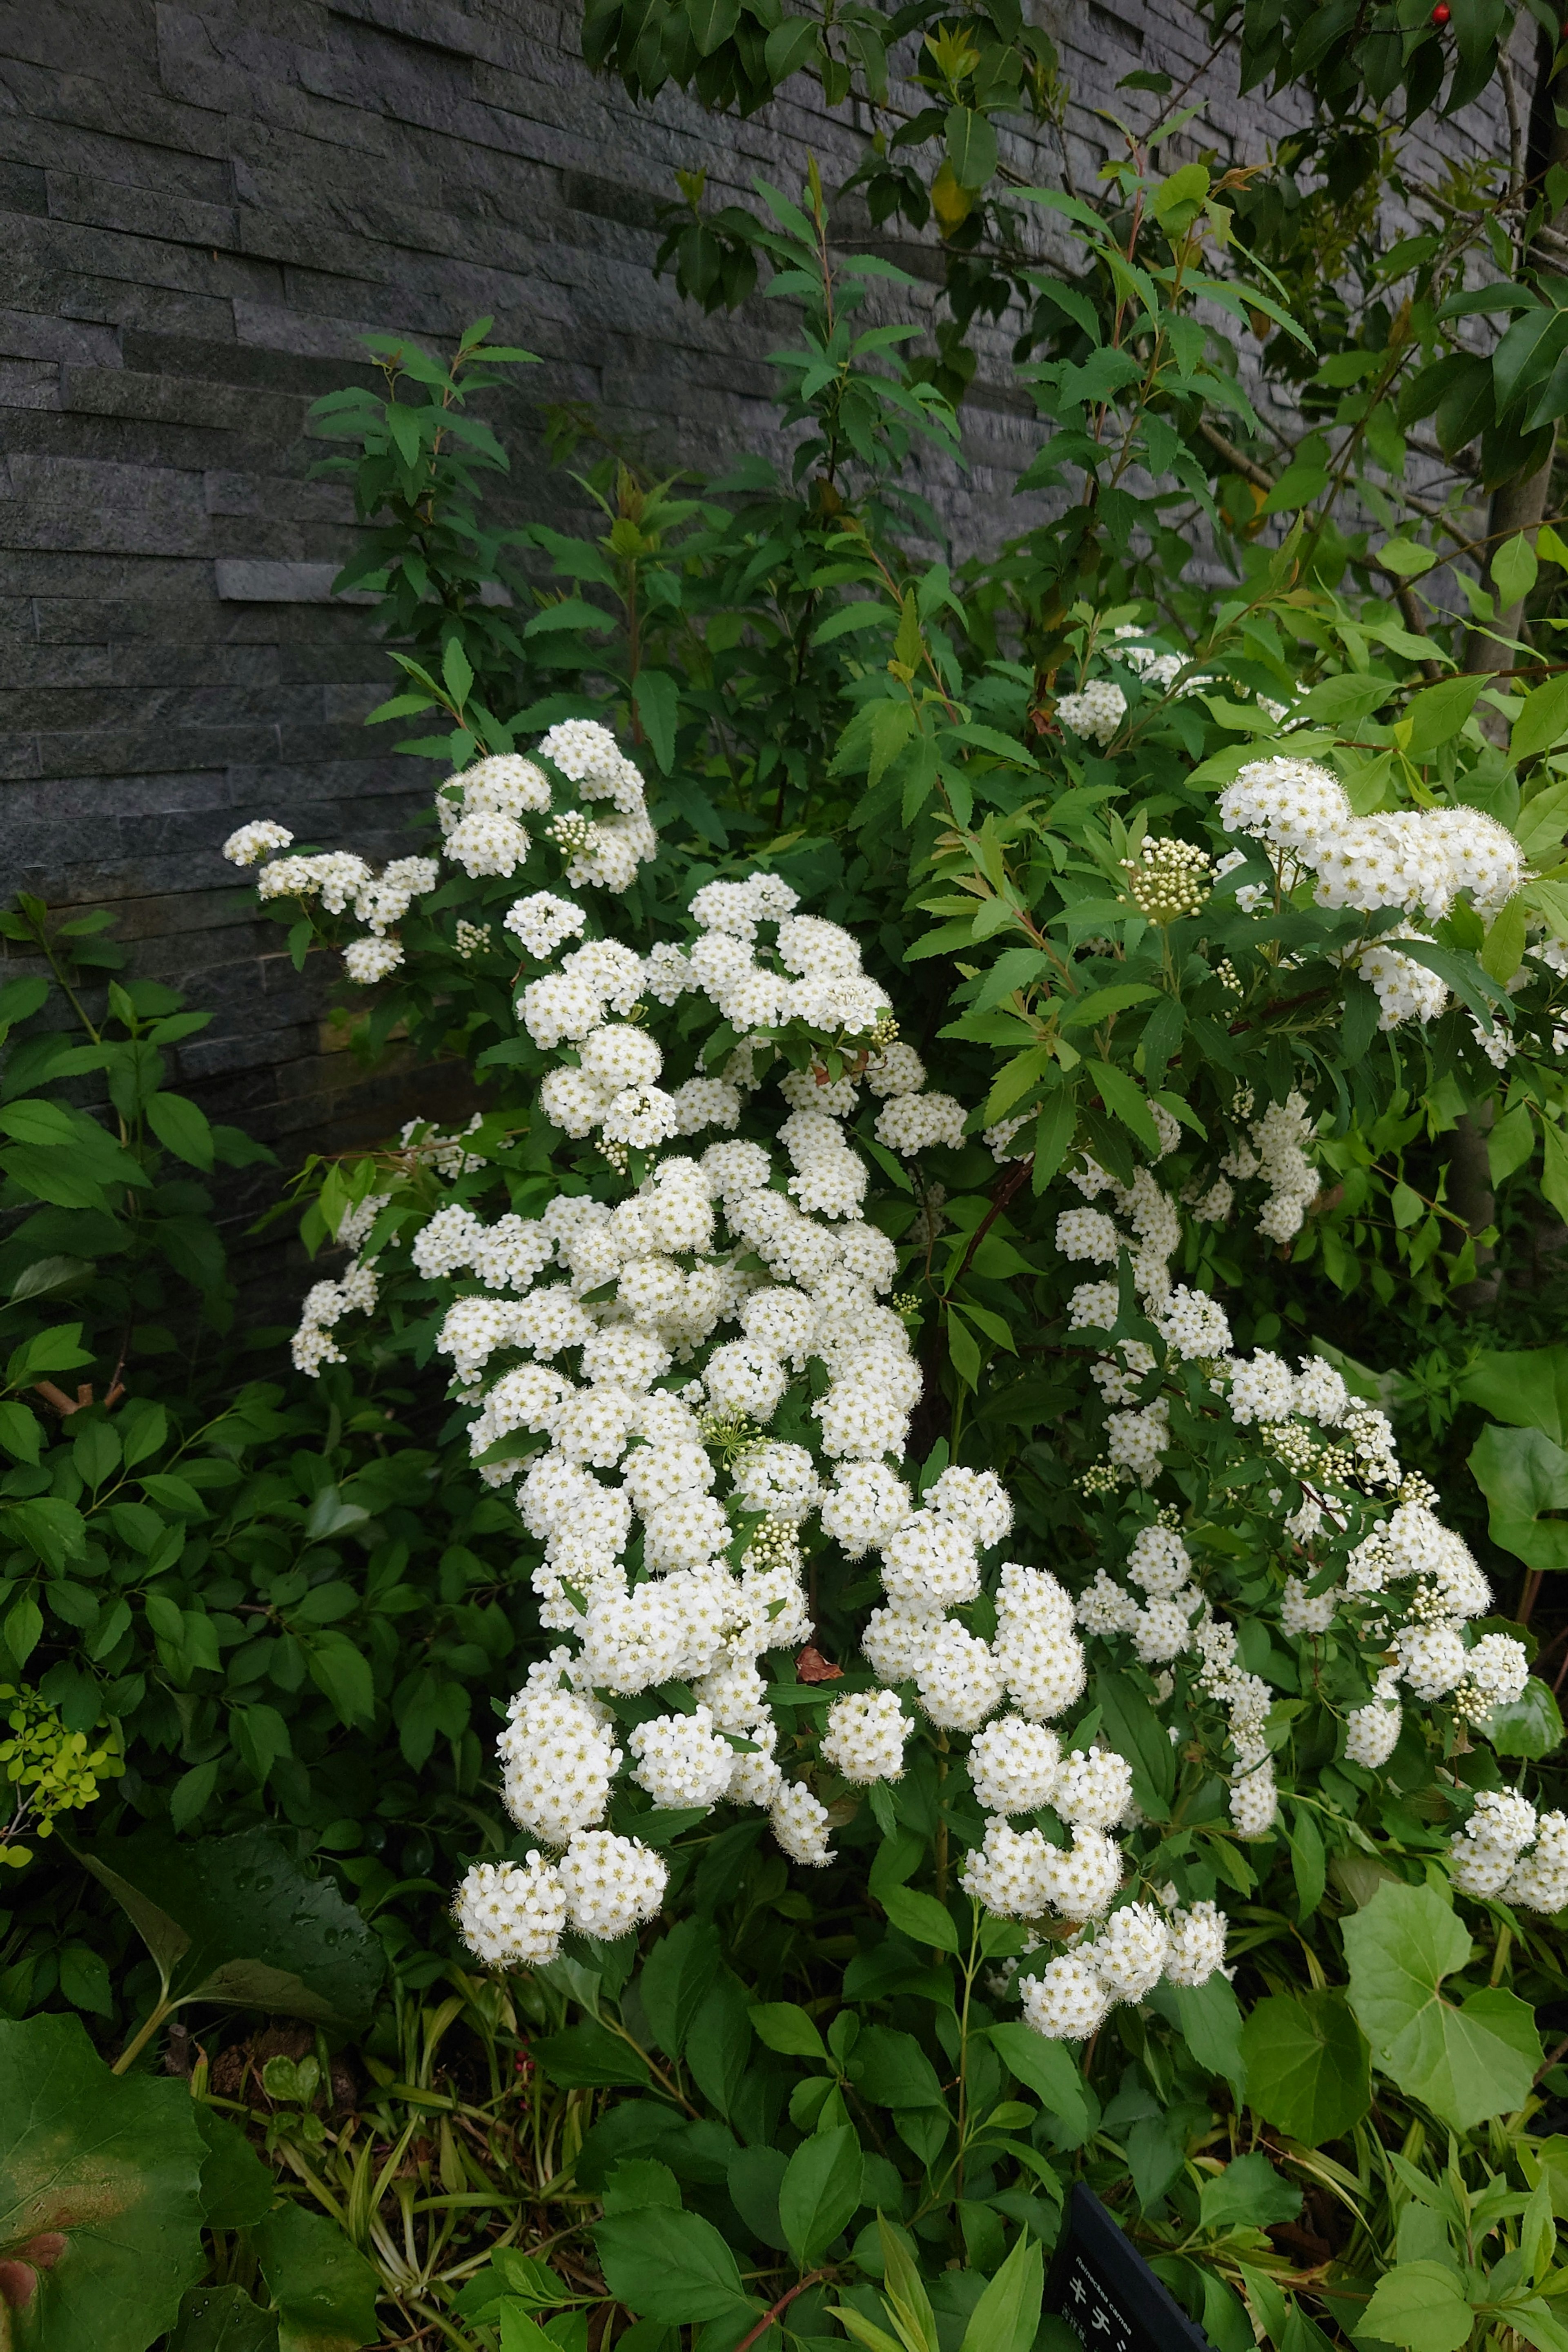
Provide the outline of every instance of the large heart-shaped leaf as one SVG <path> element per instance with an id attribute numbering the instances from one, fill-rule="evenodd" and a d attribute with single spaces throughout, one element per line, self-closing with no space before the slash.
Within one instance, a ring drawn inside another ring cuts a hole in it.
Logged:
<path id="1" fill-rule="evenodd" d="M 20 2352 L 140 2352 L 174 2323 L 183 2293 L 203 2272 L 201 2175 L 206 2153 L 185 2084 L 174 2080 L 110 2074 L 75 2015 L 46 2015 L 0 2025 L 0 2341 Z"/>
<path id="2" fill-rule="evenodd" d="M 1489 1530 L 1493 1541 L 1537 1570 L 1568 1570 L 1568 1520 L 1547 1517 L 1547 1513 L 1568 1510 L 1568 1454 L 1539 1427 L 1506 1428 L 1488 1426 L 1468 1456 L 1468 1465 L 1489 1505 Z"/>
<path id="3" fill-rule="evenodd" d="M 184 1842 L 154 1829 L 83 1851 L 81 1858 L 128 1912 L 168 1981 L 174 1999 L 260 2008 L 327 2024 L 363 2023 L 384 1972 L 384 1956 L 378 1937 L 328 1879 L 308 1876 L 281 1836 L 268 1826 L 260 1826 L 229 1837 Z"/>
<path id="4" fill-rule="evenodd" d="M 1516 1426 L 1538 1428 L 1559 1445 L 1568 1437 L 1568 1342 L 1538 1349 L 1480 1351 L 1455 1387 L 1463 1400 L 1479 1405 L 1498 1421 Z"/>
<path id="5" fill-rule="evenodd" d="M 254 2234 L 260 2268 L 278 2313 L 279 2352 L 355 2352 L 383 2339 L 375 2311 L 380 2279 L 374 2267 L 331 2221 L 297 2204 L 285 2203 L 269 2214 Z"/>
<path id="6" fill-rule="evenodd" d="M 1370 2105 L 1370 2053 L 1363 2033 L 1339 1994 L 1324 1990 L 1296 1997 L 1267 1996 L 1249 2011 L 1241 2033 L 1247 2066 L 1248 2103 L 1270 2124 L 1306 2146 L 1316 2147 L 1342 2136 L 1366 2113 Z"/>
<path id="7" fill-rule="evenodd" d="M 1385 1883 L 1362 1910 L 1343 1921 L 1342 1931 L 1350 1966 L 1350 2001 L 1381 2070 L 1456 2129 L 1465 2129 L 1491 2116 L 1514 2113 L 1524 2104 L 1541 2060 L 1540 2041 L 1529 2006 L 1505 1990 L 1488 1989 L 1470 1993 L 1457 2005 L 1442 1997 L 1441 1983 L 1468 1962 L 1472 1939 L 1450 1906 L 1432 1887 Z"/>

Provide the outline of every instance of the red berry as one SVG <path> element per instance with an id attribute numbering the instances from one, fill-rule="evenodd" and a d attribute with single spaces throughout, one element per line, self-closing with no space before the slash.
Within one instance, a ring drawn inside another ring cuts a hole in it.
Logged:
<path id="1" fill-rule="evenodd" d="M 1437 0 L 1437 5 L 1433 7 L 1431 14 L 1431 23 L 1439 28 L 1445 27 L 1449 23 L 1451 12 L 1445 0 Z"/>

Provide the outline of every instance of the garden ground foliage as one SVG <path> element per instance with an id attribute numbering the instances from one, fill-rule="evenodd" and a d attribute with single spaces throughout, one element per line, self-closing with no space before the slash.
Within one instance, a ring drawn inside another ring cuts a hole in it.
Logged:
<path id="1" fill-rule="evenodd" d="M 0 2292 L 17 2338 L 63 2352 L 441 2342 L 1061 2352 L 1060 2326 L 1039 2315 L 1043 2253 L 1081 2176 L 1107 2200 L 1218 2349 L 1564 2345 L 1556 2228 L 1568 2216 L 1568 1983 L 1560 1926 L 1455 1891 L 1448 1850 L 1477 1793 L 1561 1798 L 1567 1150 L 1556 982 L 1531 953 L 1567 936 L 1568 690 L 1553 658 L 1568 548 L 1511 488 L 1540 476 L 1562 387 L 1560 287 L 1533 247 L 1563 193 L 1549 163 L 1485 159 L 1416 188 L 1399 127 L 1426 104 L 1463 102 L 1493 71 L 1507 9 L 1456 11 L 1447 48 L 1426 21 L 1380 43 L 1329 37 L 1347 10 L 1247 11 L 1244 71 L 1311 85 L 1318 127 L 1263 168 L 1164 167 L 1161 75 L 1133 76 L 1139 122 L 1091 194 L 1017 190 L 1000 176 L 994 123 L 1060 100 L 1049 46 L 1005 10 L 840 10 L 832 24 L 673 0 L 642 15 L 590 10 L 594 58 L 650 94 L 666 78 L 747 107 L 809 70 L 831 104 L 883 94 L 889 39 L 912 47 L 929 100 L 857 174 L 874 217 L 937 224 L 948 276 L 932 352 L 901 313 L 910 282 L 883 260 L 844 253 L 816 174 L 728 211 L 672 208 L 665 261 L 702 300 L 778 302 L 790 463 L 655 481 L 610 451 L 584 475 L 595 519 L 575 537 L 533 526 L 509 539 L 486 522 L 486 479 L 508 463 L 479 414 L 497 350 L 484 321 L 451 359 L 379 341 L 385 399 L 351 392 L 320 405 L 368 530 L 343 582 L 383 597 L 401 688 L 378 715 L 454 770 L 600 712 L 633 745 L 661 837 L 626 908 L 645 938 L 678 939 L 693 889 L 763 865 L 861 941 L 910 1042 L 967 1107 L 1025 1120 L 1001 1165 L 973 1133 L 923 1155 L 885 1227 L 906 1252 L 925 1379 L 910 1466 L 928 1482 L 951 1462 L 997 1468 L 1039 1546 L 1088 1559 L 1097 1508 L 1079 1486 L 1104 1423 L 1054 1239 L 1065 1171 L 1085 1149 L 1124 1182 L 1158 1140 L 1154 1100 L 1182 1129 L 1178 1173 L 1206 1174 L 1239 1090 L 1310 1108 L 1323 1179 L 1297 1234 L 1273 1243 L 1239 1218 L 1189 1227 L 1181 1279 L 1222 1301 L 1239 1348 L 1316 1349 L 1394 1419 L 1538 1671 L 1473 1737 L 1418 1718 L 1378 1770 L 1352 1764 L 1258 1608 L 1246 1662 L 1270 1684 L 1272 1750 L 1287 1796 L 1277 1827 L 1241 1839 L 1196 1808 L 1132 1675 L 1102 1675 L 1089 1695 L 1123 1738 L 1172 1871 L 1206 1873 L 1230 1915 L 1232 1974 L 1115 2011 L 1081 2050 L 1033 2033 L 1008 2006 L 1016 1924 L 983 1916 L 948 1868 L 973 1801 L 930 1739 L 902 1780 L 835 1803 L 837 1860 L 793 1873 L 758 1816 L 640 1813 L 670 1869 L 663 1916 L 637 1937 L 567 1947 L 535 1970 L 480 1969 L 452 1928 L 452 1885 L 473 1853 L 512 1848 L 490 1757 L 506 1701 L 551 1639 L 537 1629 L 535 1559 L 514 1507 L 479 1483 L 433 1361 L 439 1286 L 395 1286 L 381 1320 L 310 1381 L 277 1336 L 246 1348 L 214 1223 L 214 1182 L 258 1156 L 170 1084 L 171 1055 L 208 1016 L 127 980 L 105 918 L 62 922 L 34 901 L 5 919 L 0 1705 L 12 1801 L 0 1860 Z M 1201 908 L 1152 923 L 1126 897 L 1146 838 L 1214 843 L 1216 793 L 1271 750 L 1330 763 L 1356 811 L 1481 808 L 1510 829 L 1531 877 L 1485 919 L 1458 900 L 1412 960 L 1449 992 L 1427 1023 L 1379 1027 L 1380 1002 L 1342 958 L 1398 927 L 1315 904 L 1309 889 L 1247 910 L 1237 892 L 1279 886 L 1250 859 Z M 514 893 L 455 876 L 418 899 L 355 1045 L 372 1058 L 405 1032 L 426 1062 L 469 1066 L 482 1119 L 453 1158 L 405 1139 L 292 1176 L 312 1251 L 373 1195 L 414 1230 L 441 1203 L 500 1186 L 525 1213 L 573 1168 L 512 1010 L 516 961 L 499 919 Z M 949 452 L 970 321 L 1026 306 L 1017 360 L 1042 442 L 1020 487 L 1051 493 L 1048 519 L 961 568 L 905 461 L 918 439 Z M 1296 391 L 1304 432 L 1288 451 L 1258 424 L 1237 350 Z M 1072 241 L 1069 268 L 1043 269 L 1027 235 L 1046 206 Z M 1379 195 L 1397 181 L 1421 216 L 1397 246 L 1381 243 Z M 292 914 L 301 964 L 343 927 Z M 1198 531 L 1223 584 L 1191 576 Z"/>

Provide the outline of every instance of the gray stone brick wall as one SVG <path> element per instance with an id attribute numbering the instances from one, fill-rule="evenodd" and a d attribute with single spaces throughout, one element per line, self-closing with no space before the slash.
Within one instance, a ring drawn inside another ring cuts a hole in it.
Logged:
<path id="1" fill-rule="evenodd" d="M 763 173 L 793 189 L 811 152 L 833 183 L 851 168 L 859 134 L 799 84 L 750 122 L 716 121 L 674 91 L 643 112 L 581 64 L 573 8 L 528 0 L 77 0 L 54 9 L 22 2 L 0 10 L 0 206 L 8 266 L 0 295 L 0 625 L 7 719 L 0 744 L 4 879 L 65 906 L 113 905 L 138 971 L 166 978 L 217 1013 L 210 1031 L 179 1050 L 183 1074 L 217 1116 L 241 1118 L 288 1158 L 325 1139 L 374 1136 L 409 1110 L 405 1074 L 366 1082 L 321 1029 L 322 984 L 296 973 L 216 853 L 233 823 L 265 812 L 317 838 L 386 852 L 429 775 L 361 726 L 388 677 L 364 614 L 326 590 L 353 538 L 346 494 L 308 478 L 307 404 L 363 368 L 355 338 L 369 330 L 446 339 L 480 311 L 544 360 L 497 416 L 518 462 L 513 512 L 550 512 L 569 492 L 544 478 L 535 402 L 585 401 L 654 461 L 711 464 L 773 432 L 767 352 L 780 333 L 773 305 L 707 320 L 651 277 L 653 207 L 671 194 L 674 167 L 705 166 L 721 202 Z M 1289 125 L 1277 108 L 1235 96 L 1235 65 L 1184 0 L 1042 0 L 1072 89 L 1064 158 L 1079 183 L 1090 181 L 1113 135 L 1094 110 L 1147 103 L 1114 93 L 1120 74 L 1157 63 L 1208 106 L 1174 150 L 1256 161 Z M 1009 488 L 1037 432 L 1005 369 L 1006 329 L 991 335 L 966 417 L 965 469 L 921 459 L 923 478 L 963 551 L 1021 527 Z M 1501 144 L 1496 94 L 1459 124 L 1425 126 L 1423 163 Z M 1004 161 L 1026 181 L 1061 182 L 1065 142 L 1005 132 Z M 933 255 L 904 248 L 930 299 Z"/>

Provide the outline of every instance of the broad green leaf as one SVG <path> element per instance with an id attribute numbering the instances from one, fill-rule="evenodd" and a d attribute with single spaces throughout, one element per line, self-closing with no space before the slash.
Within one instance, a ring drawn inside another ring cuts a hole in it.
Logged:
<path id="1" fill-rule="evenodd" d="M 1568 1512 L 1568 1454 L 1539 1427 L 1511 1428 L 1487 1426 L 1468 1457 L 1468 1466 L 1488 1502 L 1489 1529 L 1492 1540 L 1539 1570 L 1568 1569 L 1568 1518 L 1549 1517 L 1548 1513 Z"/>
<path id="2" fill-rule="evenodd" d="M 182 1097 L 159 1091 L 149 1096 L 144 1106 L 148 1122 L 161 1143 L 179 1159 L 204 1171 L 213 1167 L 214 1147 L 210 1124 L 197 1106 Z"/>
<path id="3" fill-rule="evenodd" d="M 1067 1004 L 1062 1013 L 1061 1024 L 1063 1030 L 1083 1026 L 1095 1026 L 1116 1013 L 1153 998 L 1157 992 L 1149 986 L 1134 983 L 1120 983 L 1097 990 Z"/>
<path id="4" fill-rule="evenodd" d="M 1527 932 L 1528 910 L 1524 892 L 1516 890 L 1488 927 L 1481 952 L 1482 966 L 1494 980 L 1506 986 L 1518 971 L 1523 960 Z"/>
<path id="5" fill-rule="evenodd" d="M 1272 2224 L 1295 2219 L 1301 2210 L 1301 2191 L 1283 2179 L 1262 2153 L 1252 2153 L 1229 2162 L 1219 2173 L 1205 2179 L 1200 2194 L 1200 2222 L 1204 2228 L 1225 2229 L 1240 2225 L 1262 2229 Z"/>
<path id="6" fill-rule="evenodd" d="M 530 2048 L 550 2080 L 563 2087 L 648 2087 L 650 2078 L 645 2063 L 626 2041 L 597 2020 L 587 2019 L 560 2032 L 536 2039 Z"/>
<path id="7" fill-rule="evenodd" d="M 1247 2101 L 1272 2126 L 1309 2147 L 1318 2147 L 1347 2133 L 1370 2107 L 1370 2050 L 1356 2021 L 1338 1992 L 1319 1989 L 1295 1997 L 1268 1995 L 1251 2007 L 1242 2026 L 1242 2047 L 1247 2068 Z"/>
<path id="8" fill-rule="evenodd" d="M 1456 1393 L 1467 1402 L 1477 1404 L 1498 1420 L 1516 1426 L 1538 1428 L 1560 1445 L 1568 1435 L 1568 1341 L 1544 1347 L 1509 1350 L 1489 1349 L 1479 1352 L 1456 1385 Z"/>
<path id="9" fill-rule="evenodd" d="M 1135 1801 L 1152 1820 L 1168 1819 L 1175 1784 L 1175 1759 L 1164 1722 L 1151 1706 L 1143 1691 L 1126 1674 L 1109 1668 L 1097 1676 L 1093 1692 L 1105 1712 L 1106 1729 L 1113 1744 L 1131 1765 Z"/>
<path id="10" fill-rule="evenodd" d="M 716 2228 L 696 2213 L 651 2208 L 605 2218 L 594 2232 L 601 2267 L 609 2293 L 634 2315 L 679 2325 L 723 2321 L 743 2327 L 746 2315 L 756 2315 L 760 2305 L 744 2293 L 734 2256 Z"/>
<path id="11" fill-rule="evenodd" d="M 200 2100 L 193 2103 L 195 2117 L 205 2149 L 199 2182 L 203 2216 L 208 2227 L 228 2230 L 253 2227 L 269 2212 L 279 2194 L 278 2179 L 259 2157 L 239 2126 Z"/>
<path id="12" fill-rule="evenodd" d="M 828 2053 L 820 2033 L 805 2010 L 788 2001 L 753 2005 L 749 2012 L 752 2027 L 764 2046 L 780 2054 L 808 2057 L 826 2063 Z"/>
<path id="13" fill-rule="evenodd" d="M 961 1947 L 957 1929 L 945 1906 L 929 1895 L 900 1886 L 889 1888 L 881 1898 L 890 1922 L 916 1941 L 949 1952 L 957 1952 Z"/>
<path id="14" fill-rule="evenodd" d="M 1117 1066 L 1095 1059 L 1085 1066 L 1106 1109 L 1122 1124 L 1151 1153 L 1158 1155 L 1162 1146 L 1145 1096 L 1135 1081 Z"/>
<path id="15" fill-rule="evenodd" d="M 1149 199 L 1152 210 L 1162 220 L 1183 206 L 1201 205 L 1209 193 L 1209 175 L 1205 164 L 1193 163 L 1183 166 L 1152 187 Z"/>
<path id="16" fill-rule="evenodd" d="M 962 105 L 950 108 L 946 119 L 945 140 L 947 158 L 960 188 L 978 192 L 986 186 L 997 168 L 998 150 L 995 131 L 985 114 Z"/>
<path id="17" fill-rule="evenodd" d="M 1557 745 L 1568 730 L 1568 672 L 1553 677 L 1528 694 L 1510 730 L 1510 758 L 1517 763 L 1534 758 Z"/>
<path id="18" fill-rule="evenodd" d="M 279 2352 L 355 2352 L 384 2340 L 375 2310 L 380 2274 L 331 2220 L 298 2203 L 285 2202 L 268 2215 L 255 2231 L 254 2242 L 262 2273 L 278 2310 Z"/>
<path id="19" fill-rule="evenodd" d="M 789 2160 L 780 2149 L 757 2146 L 736 2149 L 728 2161 L 727 2179 L 730 2196 L 749 2229 L 763 2244 L 787 2252 L 789 2243 L 780 2214 L 780 2191 Z"/>
<path id="20" fill-rule="evenodd" d="M 1415 578 L 1431 569 L 1436 559 L 1432 551 L 1405 538 L 1396 538 L 1384 543 L 1377 551 L 1377 562 L 1404 579 Z"/>
<path id="21" fill-rule="evenodd" d="M 1026 2231 L 1021 2231 L 1009 2254 L 988 2284 L 970 2317 L 962 2340 L 961 2352 L 1030 2352 L 1039 2326 L 1044 2282 L 1043 2258 L 1039 2242 Z"/>
<path id="22" fill-rule="evenodd" d="M 1563 1743 L 1564 1727 L 1558 1702 L 1549 1684 L 1534 1674 L 1528 1678 L 1523 1694 L 1517 1700 L 1493 1706 L 1479 1728 L 1498 1755 L 1537 1760 L 1554 1752 Z"/>
<path id="23" fill-rule="evenodd" d="M 651 744 L 660 770 L 668 775 L 674 763 L 679 712 L 679 689 L 675 679 L 667 673 L 647 669 L 639 673 L 633 688 L 633 701 L 638 719 Z"/>
<path id="24" fill-rule="evenodd" d="M 874 2105 L 900 2110 L 944 2107 L 946 2104 L 934 2066 L 913 2035 L 887 2026 L 872 2025 L 861 2032 L 851 2054 L 847 2070 L 862 2098 Z"/>
<path id="25" fill-rule="evenodd" d="M 1016 2079 L 1038 2097 L 1047 2111 L 1066 2127 L 1059 2145 L 1078 2146 L 1088 2134 L 1090 2119 L 1082 2074 L 1066 2045 L 1044 2038 L 1018 2021 L 1014 2019 L 985 2028 L 987 2036 Z"/>
<path id="26" fill-rule="evenodd" d="M 13 1402 L 0 1402 L 0 1445 L 16 1460 L 30 1465 L 37 1464 L 44 1432 L 37 1414 L 26 1406 Z"/>
<path id="27" fill-rule="evenodd" d="M 1475 2318 L 1459 2273 L 1447 2265 L 1431 2261 L 1404 2262 L 1378 2283 L 1356 2333 L 1406 2348 L 1406 2352 L 1457 2352 L 1468 2342 Z"/>
<path id="28" fill-rule="evenodd" d="M 1535 551 L 1524 533 L 1517 533 L 1496 549 L 1490 558 L 1489 570 L 1491 582 L 1499 595 L 1501 608 L 1505 610 L 1527 596 L 1534 586 L 1539 574 L 1539 566 Z"/>
<path id="29" fill-rule="evenodd" d="M 115 2077 L 96 2053 L 77 2016 L 50 2014 L 0 2024 L 0 2342 L 33 2352 L 140 2352 L 174 2322 L 182 2294 L 205 2270 L 199 2185 L 205 2151 L 185 2084 L 140 2074 Z"/>
<path id="30" fill-rule="evenodd" d="M 689 1918 L 681 1921 L 652 1949 L 637 1984 L 643 2005 L 662 2052 L 673 2059 L 682 2055 L 690 2024 L 714 1980 L 721 1959 L 719 1935 L 710 1921 Z"/>
<path id="31" fill-rule="evenodd" d="M 279 2352 L 279 2324 L 276 2313 L 257 2303 L 241 2286 L 226 2285 L 195 2287 L 183 2297 L 176 2326 L 168 2340 L 168 2352 Z"/>
<path id="32" fill-rule="evenodd" d="M 226 1837 L 178 1841 L 153 1828 L 81 1850 L 80 1858 L 125 1909 L 180 1999 L 263 2009 L 327 2024 L 362 2022 L 385 1969 L 381 1941 L 329 1879 L 307 1876 L 278 1832 L 260 1826 Z"/>
<path id="33" fill-rule="evenodd" d="M 72 1287 L 91 1276 L 95 1270 L 92 1261 L 58 1254 L 35 1259 L 18 1274 L 10 1290 L 10 1302 L 15 1303 Z"/>
<path id="34" fill-rule="evenodd" d="M 739 0 L 687 0 L 687 18 L 700 56 L 711 56 L 734 32 L 739 15 Z"/>
<path id="35" fill-rule="evenodd" d="M 1468 1962 L 1471 1937 L 1448 1904 L 1430 1886 L 1385 1883 L 1361 1910 L 1342 1922 L 1342 1932 L 1351 1969 L 1349 2000 L 1372 2047 L 1373 2062 L 1409 2095 L 1422 2101 L 1453 2128 L 1462 2130 L 1491 2116 L 1514 2113 L 1523 2105 L 1540 2060 L 1540 2041 L 1530 2008 L 1515 1996 L 1494 1989 L 1471 1993 L 1458 2006 L 1442 1999 L 1441 1982 Z"/>
<path id="36" fill-rule="evenodd" d="M 814 2268 L 848 2223 L 860 2203 L 863 2160 L 858 2134 L 849 2124 L 819 2132 L 803 2142 L 789 2159 L 779 2191 L 779 2219 L 791 2252 L 800 2270 Z"/>
<path id="37" fill-rule="evenodd" d="M 1561 1218 L 1568 1223 L 1568 1141 L 1561 1126 L 1547 1119 L 1542 1126 L 1543 1162 L 1541 1179 L 1542 1190 Z"/>

